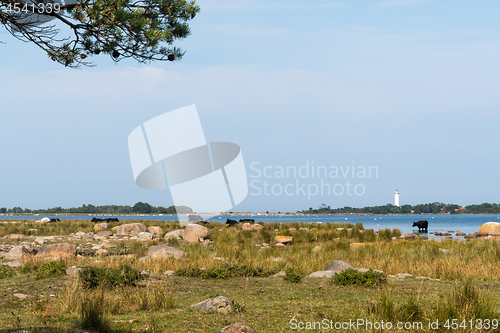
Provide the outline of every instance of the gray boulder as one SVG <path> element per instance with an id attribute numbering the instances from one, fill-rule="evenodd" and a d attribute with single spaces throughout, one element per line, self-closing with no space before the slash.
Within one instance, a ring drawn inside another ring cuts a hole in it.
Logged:
<path id="1" fill-rule="evenodd" d="M 332 276 L 336 274 L 336 272 L 331 270 L 323 270 L 325 271 L 320 271 L 314 272 L 308 275 L 307 277 L 310 278 L 331 278 Z"/>
<path id="2" fill-rule="evenodd" d="M 232 304 L 226 297 L 222 296 L 217 297 L 213 298 L 191 305 L 191 310 L 195 310 L 207 313 L 211 312 L 222 313 L 228 313 L 233 312 L 234 309 Z"/>
<path id="3" fill-rule="evenodd" d="M 21 260 L 17 259 L 6 263 L 1 264 L 3 265 L 7 265 L 5 266 L 13 267 L 18 268 L 16 267 L 21 267 L 23 266 L 23 262 Z"/>
<path id="4" fill-rule="evenodd" d="M 143 224 L 139 223 L 133 223 L 129 224 L 124 224 L 118 227 L 117 230 L 116 234 L 119 235 L 123 235 L 136 236 L 140 233 L 143 232 L 147 232 L 147 229 Z"/>
<path id="5" fill-rule="evenodd" d="M 97 234 L 93 235 L 93 238 L 106 238 L 111 236 L 114 234 L 110 231 L 105 230 L 97 232 Z"/>
<path id="6" fill-rule="evenodd" d="M 22 259 L 29 255 L 30 255 L 30 251 L 24 246 L 15 246 L 11 248 L 11 249 L 4 257 L 4 258 L 9 259 Z"/>
<path id="7" fill-rule="evenodd" d="M 145 241 L 152 241 L 154 238 L 154 234 L 149 232 L 142 232 L 137 235 L 137 240 L 140 241 L 144 242 Z"/>
<path id="8" fill-rule="evenodd" d="M 48 242 L 45 238 L 41 237 L 36 237 L 35 239 L 35 243 L 40 245 L 44 245 L 49 243 Z"/>
<path id="9" fill-rule="evenodd" d="M 285 271 L 281 271 L 271 276 L 272 277 L 274 278 L 279 277 L 284 277 L 286 275 Z"/>
<path id="10" fill-rule="evenodd" d="M 182 259 L 186 257 L 185 253 L 182 251 L 172 247 L 161 245 L 155 245 L 148 248 L 148 254 L 149 258 L 154 259 L 165 259 L 171 257 L 177 258 L 178 259 Z"/>
<path id="11" fill-rule="evenodd" d="M 68 258 L 76 257 L 76 251 L 77 245 L 73 244 L 63 243 L 53 244 L 44 246 L 40 249 L 36 255 L 37 258 L 49 258 L 53 259 Z"/>
<path id="12" fill-rule="evenodd" d="M 178 230 L 172 231 L 165 234 L 164 239 L 167 240 L 170 238 L 183 239 L 184 239 L 184 235 L 185 231 L 184 229 L 180 229 Z"/>
<path id="13" fill-rule="evenodd" d="M 107 230 L 108 226 L 108 224 L 106 223 L 99 223 L 94 225 L 94 231 L 97 232 L 105 230 Z"/>
<path id="14" fill-rule="evenodd" d="M 19 240 L 29 238 L 25 235 L 21 234 L 10 234 L 5 236 L 2 238 L 9 239 L 14 239 Z"/>
<path id="15" fill-rule="evenodd" d="M 210 238 L 210 234 L 209 229 L 205 227 L 197 224 L 188 224 L 185 229 L 184 235 L 184 239 L 190 243 L 194 243 L 205 240 Z"/>
<path id="16" fill-rule="evenodd" d="M 353 268 L 355 267 L 350 264 L 341 260 L 333 260 L 324 270 L 324 271 L 328 271 L 341 272 L 348 269 L 355 269 Z"/>

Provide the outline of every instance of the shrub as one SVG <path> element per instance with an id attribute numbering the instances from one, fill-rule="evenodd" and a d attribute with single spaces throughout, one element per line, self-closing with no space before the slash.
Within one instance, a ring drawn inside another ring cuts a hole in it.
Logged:
<path id="1" fill-rule="evenodd" d="M 49 278 L 57 276 L 65 275 L 66 271 L 66 266 L 63 262 L 57 261 L 53 261 L 51 262 L 47 262 L 42 265 L 38 270 L 37 268 L 36 277 L 37 280 Z"/>
<path id="2" fill-rule="evenodd" d="M 260 268 L 254 268 L 249 266 L 243 265 L 238 265 L 226 263 L 221 265 L 212 267 L 204 270 L 197 268 L 193 267 L 189 267 L 175 271 L 175 275 L 179 276 L 196 277 L 200 277 L 204 279 L 214 278 L 215 279 L 225 279 L 233 277 L 266 277 L 271 275 L 275 273 L 275 272 L 271 270 L 267 270 Z"/>
<path id="3" fill-rule="evenodd" d="M 101 285 L 112 288 L 118 286 L 124 286 L 133 285 L 144 278 L 140 271 L 132 268 L 128 265 L 122 264 L 119 268 L 111 269 L 106 270 L 106 269 L 95 267 L 88 267 L 78 272 L 84 289 L 93 289 Z"/>
<path id="4" fill-rule="evenodd" d="M 21 270 L 21 274 L 23 274 L 34 273 L 38 271 L 39 267 L 37 264 L 28 262 L 26 263 L 25 263 Z"/>
<path id="5" fill-rule="evenodd" d="M 356 285 L 367 286 L 371 287 L 387 282 L 387 276 L 383 273 L 374 272 L 371 268 L 368 272 L 360 272 L 354 269 L 348 269 L 334 275 L 331 280 L 334 284 L 343 285 Z"/>
<path id="6" fill-rule="evenodd" d="M 294 272 L 293 268 L 289 268 L 285 270 L 285 273 L 284 280 L 288 281 L 292 283 L 298 283 L 302 280 L 301 276 Z"/>
<path id="7" fill-rule="evenodd" d="M 8 278 L 14 276 L 15 274 L 14 270 L 11 267 L 7 266 L 0 266 L 0 279 Z"/>

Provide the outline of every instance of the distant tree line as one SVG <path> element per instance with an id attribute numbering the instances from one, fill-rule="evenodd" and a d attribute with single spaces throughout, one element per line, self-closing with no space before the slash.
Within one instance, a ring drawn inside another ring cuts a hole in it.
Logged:
<path id="1" fill-rule="evenodd" d="M 31 210 L 27 208 L 23 209 L 19 207 L 9 208 L 0 208 L 0 213 L 19 214 L 111 214 L 109 215 L 118 214 L 175 214 L 179 213 L 184 214 L 193 212 L 191 208 L 184 206 L 171 206 L 167 208 L 160 206 L 156 207 L 147 203 L 139 202 L 133 206 L 113 205 L 95 206 L 91 204 L 87 205 L 85 204 L 80 207 L 74 208 L 68 208 L 56 207 L 52 208 Z"/>
<path id="2" fill-rule="evenodd" d="M 298 211 L 299 213 L 310 214 L 348 214 L 352 213 L 357 214 L 437 214 L 500 214 L 500 204 L 495 204 L 485 203 L 477 205 L 469 205 L 464 207 L 456 204 L 447 204 L 436 202 L 432 203 L 413 205 L 403 205 L 399 207 L 389 204 L 382 206 L 371 206 L 362 208 L 344 207 L 335 209 L 323 204 L 319 208 L 315 209 L 311 207 L 307 210 Z"/>

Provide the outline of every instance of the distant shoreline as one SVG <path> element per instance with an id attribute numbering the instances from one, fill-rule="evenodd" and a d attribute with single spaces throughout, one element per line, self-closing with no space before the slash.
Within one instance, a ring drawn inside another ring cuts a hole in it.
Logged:
<path id="1" fill-rule="evenodd" d="M 497 213 L 457 213 L 453 214 L 449 213 L 421 213 L 417 214 L 411 213 L 385 214 L 363 213 L 349 213 L 327 214 L 318 213 L 316 214 L 292 213 L 286 212 L 268 212 L 270 213 L 262 212 L 235 212 L 229 213 L 200 213 L 178 214 L 116 214 L 94 213 L 91 214 L 87 213 L 48 213 L 44 214 L 22 213 L 17 214 L 13 213 L 0 213 L 0 216 L 54 216 L 146 216 L 166 216 L 189 215 L 201 215 L 234 216 L 287 216 L 398 216 L 403 215 L 407 216 L 446 215 L 500 215 Z"/>

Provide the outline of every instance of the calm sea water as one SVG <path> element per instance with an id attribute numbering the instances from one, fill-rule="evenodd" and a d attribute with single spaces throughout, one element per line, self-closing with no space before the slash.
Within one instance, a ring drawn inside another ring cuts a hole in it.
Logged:
<path id="1" fill-rule="evenodd" d="M 478 231 L 482 224 L 488 222 L 500 222 L 500 216 L 494 215 L 371 215 L 367 216 L 341 215 L 307 215 L 299 216 L 277 215 L 235 215 L 231 216 L 213 217 L 208 220 L 225 222 L 227 218 L 238 220 L 244 218 L 253 218 L 257 221 L 270 222 L 315 222 L 330 223 L 337 222 L 354 224 L 359 222 L 362 223 L 365 229 L 371 228 L 377 230 L 389 228 L 392 229 L 396 228 L 400 230 L 402 234 L 409 232 L 418 232 L 418 227 L 412 227 L 413 222 L 426 219 L 429 223 L 428 231 L 431 232 L 439 231 L 443 232 L 452 231 L 460 231 L 468 234 Z M 121 220 L 147 220 L 170 221 L 177 220 L 177 216 L 117 216 Z M 96 216 L 55 216 L 47 215 L 50 218 L 88 220 Z M 0 219 L 28 219 L 32 220 L 39 219 L 46 216 L 11 216 L 3 215 Z M 421 234 L 430 238 L 434 237 L 432 234 L 422 233 Z M 97 216 L 99 218 L 106 218 L 102 216 Z"/>

